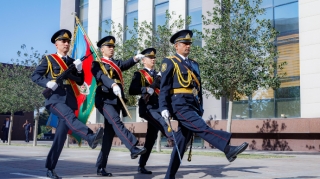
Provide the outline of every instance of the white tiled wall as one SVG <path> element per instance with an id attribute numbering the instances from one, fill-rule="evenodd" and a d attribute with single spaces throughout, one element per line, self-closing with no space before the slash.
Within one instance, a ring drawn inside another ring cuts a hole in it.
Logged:
<path id="1" fill-rule="evenodd" d="M 89 0 L 88 3 L 89 3 L 88 14 L 88 31 L 87 33 L 91 41 L 96 48 L 96 43 L 98 42 L 99 34 L 100 10 L 100 0 Z"/>
<path id="2" fill-rule="evenodd" d="M 112 20 L 116 25 L 116 26 L 120 23 L 124 28 L 124 19 L 125 15 L 124 17 L 125 9 L 125 3 L 124 1 L 126 0 L 112 0 L 112 10 L 111 14 Z"/>
<path id="3" fill-rule="evenodd" d="M 320 13 L 319 9 L 320 5 L 320 0 L 300 0 L 299 3 L 299 33 L 300 63 L 300 89 L 301 97 L 301 118 L 320 117 L 320 57 L 320 52 L 319 54 L 320 46 Z"/>
<path id="4" fill-rule="evenodd" d="M 74 28 L 74 24 L 75 20 L 74 15 L 70 14 L 73 12 L 75 12 L 75 0 L 61 0 L 60 3 L 60 29 L 67 29 L 71 31 L 73 34 Z M 58 31 L 59 29 L 55 30 Z"/>

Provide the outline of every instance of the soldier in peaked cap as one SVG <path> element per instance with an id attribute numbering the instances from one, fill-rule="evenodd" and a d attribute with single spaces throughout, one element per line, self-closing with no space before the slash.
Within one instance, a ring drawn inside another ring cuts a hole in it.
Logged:
<path id="1" fill-rule="evenodd" d="M 53 143 L 46 160 L 47 177 L 52 178 L 59 178 L 55 171 L 55 168 L 64 145 L 67 135 L 69 129 L 76 134 L 88 141 L 89 146 L 93 149 L 98 145 L 98 140 L 102 138 L 103 131 L 100 127 L 95 134 L 86 125 L 79 121 L 75 115 L 74 111 L 78 109 L 77 104 L 76 95 L 80 93 L 76 85 L 82 85 L 84 82 L 84 74 L 82 68 L 82 64 L 81 60 L 74 60 L 67 55 L 70 47 L 71 34 L 70 30 L 62 29 L 52 35 L 51 42 L 57 47 L 57 53 L 49 55 L 43 57 L 42 60 L 33 73 L 31 78 L 33 82 L 45 88 L 49 88 L 53 91 L 51 96 L 45 99 L 45 105 L 48 110 L 55 115 L 58 116 L 58 124 L 56 127 L 56 131 Z M 67 69 L 70 64 L 75 64 L 75 67 L 63 82 L 59 83 L 55 81 L 57 77 L 61 75 L 63 71 Z"/>
<path id="2" fill-rule="evenodd" d="M 152 174 L 152 172 L 147 170 L 145 167 L 151 152 L 154 144 L 157 138 L 157 134 L 159 130 L 170 140 L 172 140 L 172 133 L 167 131 L 168 126 L 164 119 L 163 119 L 159 110 L 159 105 L 158 101 L 161 76 L 154 68 L 156 60 L 156 49 L 152 48 L 147 48 L 140 53 L 146 56 L 142 60 L 144 68 L 134 73 L 131 84 L 129 90 L 129 95 L 141 95 L 141 98 L 139 100 L 139 116 L 144 119 L 148 121 L 148 125 L 144 147 L 147 149 L 147 152 L 140 157 L 139 163 L 138 172 L 144 174 Z"/>
<path id="3" fill-rule="evenodd" d="M 248 144 L 246 142 L 239 146 L 233 146 L 229 145 L 231 137 L 231 133 L 218 130 L 214 130 L 207 125 L 202 118 L 203 112 L 203 108 L 202 89 L 199 66 L 197 62 L 189 58 L 188 57 L 191 49 L 192 37 L 192 31 L 188 30 L 181 30 L 173 35 L 170 40 L 170 41 L 174 46 L 176 50 L 176 54 L 170 57 L 164 58 L 161 65 L 161 72 L 162 76 L 160 85 L 159 106 L 162 117 L 167 119 L 170 117 L 178 121 L 178 130 L 183 134 L 176 137 L 178 147 L 182 155 L 185 153 L 186 146 L 192 135 L 192 133 L 196 133 L 199 136 L 218 149 L 224 152 L 229 162 L 234 161 L 239 153 L 243 152 L 247 148 Z M 174 148 L 172 152 L 169 166 L 165 178 L 168 179 L 174 179 L 180 164 L 176 148 Z"/>
<path id="4" fill-rule="evenodd" d="M 114 49 L 115 47 L 115 43 L 116 41 L 114 36 L 107 36 L 98 41 L 97 45 L 101 50 L 101 47 L 106 46 Z M 113 54 L 112 55 L 113 57 Z"/>
<path id="5" fill-rule="evenodd" d="M 105 170 L 107 163 L 108 157 L 112 144 L 115 133 L 131 152 L 131 158 L 134 159 L 146 152 L 145 148 L 137 148 L 138 141 L 134 135 L 126 128 L 120 118 L 120 112 L 122 109 L 122 114 L 126 117 L 126 112 L 124 109 L 119 97 L 122 97 L 124 101 L 126 101 L 123 90 L 124 84 L 122 72 L 129 69 L 142 59 L 145 55 L 139 54 L 125 61 L 113 59 L 115 44 L 115 38 L 112 36 L 106 36 L 100 40 L 97 44 L 101 51 L 103 58 L 101 58 L 101 62 L 94 61 L 92 64 L 92 73 L 96 80 L 98 85 L 95 98 L 95 106 L 104 117 L 105 121 L 104 122 L 105 125 L 103 138 L 102 147 L 96 163 L 97 171 L 97 175 L 108 176 L 113 176 Z"/>
<path id="6" fill-rule="evenodd" d="M 52 38 L 51 36 L 51 41 L 54 45 L 56 42 L 56 41 L 61 40 L 66 40 L 70 42 L 71 40 L 72 35 L 70 31 L 65 29 L 62 29 L 53 34 Z"/>

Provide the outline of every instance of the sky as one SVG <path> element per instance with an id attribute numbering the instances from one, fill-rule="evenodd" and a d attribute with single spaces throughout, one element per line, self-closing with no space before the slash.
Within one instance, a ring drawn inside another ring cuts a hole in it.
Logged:
<path id="1" fill-rule="evenodd" d="M 51 37 L 54 33 L 60 29 L 60 0 L 5 0 L 1 1 L 0 10 L 0 50 L 0 63 L 11 63 L 11 59 L 18 59 L 17 51 L 21 50 L 21 45 L 25 44 L 29 54 L 31 51 L 31 47 L 32 47 L 43 55 L 47 49 L 49 54 L 56 52 L 56 48 L 50 41 Z"/>

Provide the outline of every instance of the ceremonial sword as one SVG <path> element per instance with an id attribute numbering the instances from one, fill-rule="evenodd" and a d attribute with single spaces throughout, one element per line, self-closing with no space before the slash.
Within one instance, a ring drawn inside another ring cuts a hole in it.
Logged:
<path id="1" fill-rule="evenodd" d="M 170 119 L 164 118 L 166 123 L 168 124 L 168 129 L 167 130 L 168 132 L 172 132 L 172 135 L 174 140 L 175 146 L 177 150 L 180 162 L 180 165 L 182 160 L 181 157 L 180 152 L 178 147 L 177 144 L 174 133 L 170 120 Z M 171 118 L 172 120 L 172 117 L 170 117 Z"/>

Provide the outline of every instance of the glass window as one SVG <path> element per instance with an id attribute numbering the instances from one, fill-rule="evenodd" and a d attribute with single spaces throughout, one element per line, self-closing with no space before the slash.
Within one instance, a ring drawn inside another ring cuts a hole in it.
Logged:
<path id="1" fill-rule="evenodd" d="M 100 21 L 101 19 L 100 26 L 100 38 L 102 38 L 108 35 L 110 35 L 105 32 L 107 31 L 111 31 L 111 14 L 112 4 L 112 0 L 101 0 L 101 6 Z"/>
<path id="2" fill-rule="evenodd" d="M 273 118 L 274 116 L 274 100 L 272 99 L 267 99 L 263 100 L 252 100 L 250 103 L 250 109 L 251 111 L 250 118 Z"/>
<path id="3" fill-rule="evenodd" d="M 232 118 L 235 119 L 244 119 L 249 118 L 249 108 L 248 101 L 243 100 L 241 101 L 234 101 L 233 103 L 232 110 L 233 114 L 232 112 Z M 229 106 L 230 105 L 227 105 L 227 109 Z"/>
<path id="4" fill-rule="evenodd" d="M 127 0 L 126 12 L 128 13 L 133 12 L 138 10 L 138 0 Z"/>
<path id="5" fill-rule="evenodd" d="M 167 2 L 169 2 L 169 0 L 154 0 L 154 3 L 155 5 L 160 4 Z"/>
<path id="6" fill-rule="evenodd" d="M 257 17 L 259 19 L 264 19 L 271 20 L 271 24 L 273 25 L 273 8 L 267 8 L 266 7 L 265 12 L 264 14 Z"/>
<path id="7" fill-rule="evenodd" d="M 276 6 L 289 3 L 292 2 L 297 2 L 297 0 L 274 0 L 274 6 Z"/>
<path id="8" fill-rule="evenodd" d="M 273 5 L 273 0 L 263 0 L 260 6 L 260 8 L 266 8 L 274 6 Z"/>
<path id="9" fill-rule="evenodd" d="M 154 21 L 154 27 L 156 30 L 159 25 L 160 25 L 160 26 L 165 24 L 166 18 L 166 12 L 169 8 L 169 1 L 167 0 L 155 0 L 155 9 L 154 14 L 155 12 L 154 18 L 155 16 Z"/>
<path id="10" fill-rule="evenodd" d="M 191 18 L 191 24 L 189 26 L 200 24 L 202 24 L 202 0 L 188 0 L 188 16 L 192 17 Z"/>
<path id="11" fill-rule="evenodd" d="M 262 19 L 271 20 L 271 24 L 274 28 L 273 15 L 273 7 L 265 9 L 265 11 L 263 15 L 261 15 L 257 16 L 257 19 L 262 20 Z M 252 28 L 257 28 L 257 24 L 255 20 L 253 22 Z"/>
<path id="12" fill-rule="evenodd" d="M 281 72 L 286 72 L 287 75 L 283 78 L 280 88 L 276 90 L 275 94 L 276 108 L 276 117 L 300 117 L 300 68 L 299 45 L 299 30 L 298 7 L 298 2 L 293 2 L 295 3 L 291 3 L 275 7 L 274 14 L 275 24 L 276 30 L 280 32 L 277 38 L 277 49 L 279 52 L 279 57 L 277 61 L 278 63 L 287 62 L 287 64 Z"/>
<path id="13" fill-rule="evenodd" d="M 277 112 L 277 117 L 289 117 L 291 118 L 296 117 L 300 117 L 300 86 L 292 86 L 290 87 L 283 87 L 276 90 L 276 94 Z"/>
<path id="14" fill-rule="evenodd" d="M 79 7 L 80 13 L 79 18 L 83 27 L 86 32 L 88 32 L 88 0 L 80 0 L 80 4 Z"/>
<path id="15" fill-rule="evenodd" d="M 295 33 L 297 33 L 299 29 L 298 18 L 298 4 L 297 2 L 295 3 L 288 4 L 281 6 L 275 7 L 275 18 L 274 16 L 275 22 L 275 26 L 276 30 L 280 32 L 280 35 L 290 34 Z"/>
<path id="16" fill-rule="evenodd" d="M 196 30 L 200 32 L 202 32 L 202 0 L 188 0 L 187 3 L 187 13 L 191 18 L 191 22 L 188 26 L 188 29 L 192 30 Z M 200 46 L 202 46 L 202 40 L 195 37 L 194 40 L 193 45 Z"/>
<path id="17" fill-rule="evenodd" d="M 126 25 L 128 26 L 128 30 L 126 33 L 126 39 L 130 39 L 134 34 L 132 34 L 129 32 L 130 30 L 134 30 L 134 25 L 135 19 L 137 22 L 138 18 L 138 12 L 136 11 L 137 12 L 133 12 L 127 15 L 126 22 L 127 22 Z"/>
<path id="18" fill-rule="evenodd" d="M 125 35 L 125 39 L 129 39 L 131 38 L 133 34 L 130 34 L 130 31 L 133 30 L 134 30 L 134 23 L 135 19 L 137 22 L 138 18 L 138 0 L 127 0 L 126 5 L 126 25 L 128 28 L 128 30 Z"/>

